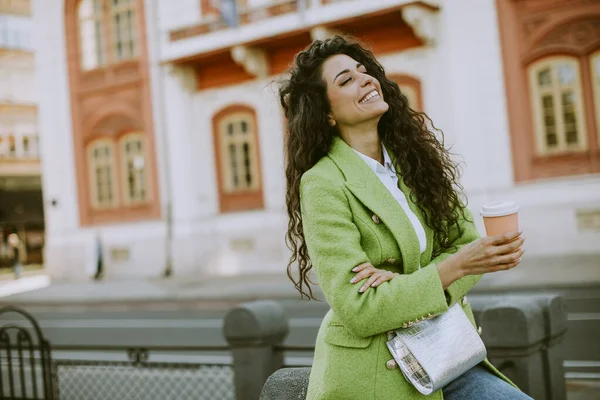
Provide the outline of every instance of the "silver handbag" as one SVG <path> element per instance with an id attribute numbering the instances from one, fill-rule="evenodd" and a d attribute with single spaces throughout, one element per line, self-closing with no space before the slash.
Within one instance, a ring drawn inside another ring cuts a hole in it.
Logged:
<path id="1" fill-rule="evenodd" d="M 422 394 L 428 395 L 442 388 L 485 359 L 487 354 L 485 346 L 478 333 L 459 304 L 455 303 L 448 311 L 431 319 L 423 320 L 407 328 L 394 330 L 388 334 L 387 346 L 406 379 Z"/>

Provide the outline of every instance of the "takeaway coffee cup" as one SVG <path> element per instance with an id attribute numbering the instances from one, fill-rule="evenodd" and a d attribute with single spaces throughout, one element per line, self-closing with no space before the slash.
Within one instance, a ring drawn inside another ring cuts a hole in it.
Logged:
<path id="1" fill-rule="evenodd" d="M 518 217 L 519 206 L 516 202 L 510 201 L 496 201 L 483 206 L 480 213 L 483 218 L 487 236 L 495 236 L 510 232 L 516 232 L 519 230 Z"/>

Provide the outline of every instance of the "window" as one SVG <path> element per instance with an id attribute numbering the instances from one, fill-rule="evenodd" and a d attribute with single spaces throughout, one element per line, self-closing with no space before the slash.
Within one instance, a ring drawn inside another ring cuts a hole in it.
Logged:
<path id="1" fill-rule="evenodd" d="M 538 61 L 529 67 L 529 80 L 537 143 L 537 153 L 542 155 L 560 152 L 583 150 L 587 149 L 587 138 L 585 130 L 584 110 L 581 90 L 580 65 L 576 58 L 568 57 L 553 57 Z"/>
<path id="2" fill-rule="evenodd" d="M 217 155 L 217 168 L 218 172 L 221 212 L 261 208 L 263 205 L 258 146 L 257 131 L 254 110 L 241 106 L 233 106 L 217 114 L 213 120 L 215 131 L 215 148 Z"/>
<path id="3" fill-rule="evenodd" d="M 107 140 L 98 140 L 89 145 L 88 150 L 88 156 L 90 172 L 91 196 L 91 202 L 93 207 L 99 209 L 116 207 L 117 201 L 115 171 L 114 147 L 112 142 Z"/>
<path id="4" fill-rule="evenodd" d="M 134 0 L 109 0 L 111 3 L 111 16 L 112 38 L 112 42 L 115 58 L 118 61 L 130 59 L 134 58 L 136 53 L 135 44 L 136 27 L 135 20 L 135 12 Z"/>
<path id="5" fill-rule="evenodd" d="M 147 166 L 144 145 L 144 139 L 142 133 L 134 133 L 124 136 L 121 140 L 122 175 L 123 173 L 122 183 L 125 203 L 131 205 L 145 203 L 148 201 L 147 179 Z"/>
<path id="6" fill-rule="evenodd" d="M 8 154 L 10 158 L 15 158 L 16 156 L 16 140 L 15 136 L 11 134 L 8 138 Z"/>
<path id="7" fill-rule="evenodd" d="M 422 101 L 421 94 L 421 83 L 418 79 L 408 75 L 393 75 L 393 74 L 389 76 L 389 79 L 397 83 L 402 93 L 408 99 L 409 107 L 414 110 L 419 112 L 423 111 Z"/>
<path id="8" fill-rule="evenodd" d="M 598 51 L 590 56 L 590 62 L 591 74 L 592 80 L 592 84 L 594 95 L 594 112 L 597 125 L 598 141 L 600 146 L 600 51 Z"/>
<path id="9" fill-rule="evenodd" d="M 255 144 L 253 140 L 251 116 L 242 113 L 233 115 L 222 121 L 220 132 L 222 146 L 221 148 L 224 162 L 222 166 L 225 172 L 223 184 L 225 193 L 231 193 L 248 190 L 256 189 L 258 181 L 257 179 L 256 162 L 254 155 L 254 148 Z"/>
<path id="10" fill-rule="evenodd" d="M 83 70 L 89 70 L 131 59 L 136 58 L 137 54 L 136 43 L 136 37 L 137 33 L 135 0 L 82 0 L 79 5 L 78 10 L 79 28 L 81 63 Z"/>
<path id="11" fill-rule="evenodd" d="M 83 70 L 90 70 L 105 65 L 105 50 L 103 20 L 103 13 L 102 0 L 82 0 L 78 7 L 79 27 L 81 62 Z"/>
<path id="12" fill-rule="evenodd" d="M 31 152 L 30 141 L 29 137 L 25 136 L 23 138 L 22 144 L 23 148 L 23 152 L 26 158 L 31 156 Z"/>
<path id="13" fill-rule="evenodd" d="M 404 85 L 406 86 L 400 86 L 401 92 L 407 97 L 409 104 L 410 108 L 417 110 L 419 109 L 418 104 L 419 104 L 417 91 L 414 87 L 409 85 Z"/>

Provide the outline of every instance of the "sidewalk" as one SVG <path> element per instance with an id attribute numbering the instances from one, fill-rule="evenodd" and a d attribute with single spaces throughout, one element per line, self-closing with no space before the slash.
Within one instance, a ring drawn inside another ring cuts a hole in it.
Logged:
<path id="1" fill-rule="evenodd" d="M 17 281 L 0 281 L 0 305 L 10 304 L 19 305 L 57 305 L 61 304 L 88 305 L 100 303 L 125 304 L 150 302 L 155 303 L 162 302 L 238 302 L 259 299 L 280 299 L 299 300 L 299 296 L 282 268 L 282 274 L 199 277 L 175 277 L 167 279 L 130 280 L 71 283 L 53 283 L 46 287 L 15 294 L 3 295 L 7 286 L 29 278 L 22 278 Z M 475 288 L 475 291 L 505 291 L 529 289 L 557 289 L 579 287 L 600 288 L 600 254 L 546 258 L 526 258 L 520 266 L 510 271 L 501 272 L 484 276 Z M 323 298 L 321 292 L 317 289 L 317 297 Z"/>

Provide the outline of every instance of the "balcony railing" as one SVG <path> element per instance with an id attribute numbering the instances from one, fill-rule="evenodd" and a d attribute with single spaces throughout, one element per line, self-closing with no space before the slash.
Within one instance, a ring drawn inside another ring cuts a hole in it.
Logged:
<path id="1" fill-rule="evenodd" d="M 0 134 L 0 160 L 10 160 L 23 161 L 39 159 L 39 142 L 37 134 Z"/>
<path id="2" fill-rule="evenodd" d="M 31 16 L 31 0 L 0 0 L 0 14 L 10 14 L 27 16 Z"/>
<path id="3" fill-rule="evenodd" d="M 258 21 L 268 18 L 298 11 L 299 2 L 306 0 L 277 0 L 258 7 L 247 7 L 239 10 L 239 20 L 241 25 L 242 25 Z"/>
<path id="4" fill-rule="evenodd" d="M 303 4 L 309 4 L 311 0 L 272 0 L 266 4 L 258 6 L 241 7 L 237 9 L 237 19 L 239 25 L 245 25 L 258 22 L 265 19 L 299 11 Z M 171 40 L 177 40 L 225 29 L 229 28 L 229 26 L 223 17 L 218 14 L 209 14 L 203 16 L 201 23 L 193 26 L 175 30 L 170 33 Z"/>

